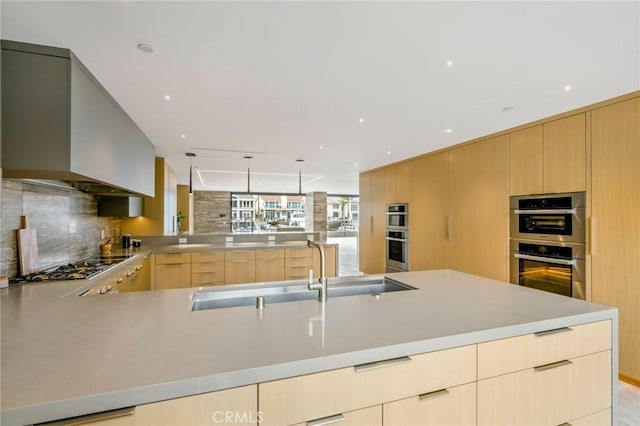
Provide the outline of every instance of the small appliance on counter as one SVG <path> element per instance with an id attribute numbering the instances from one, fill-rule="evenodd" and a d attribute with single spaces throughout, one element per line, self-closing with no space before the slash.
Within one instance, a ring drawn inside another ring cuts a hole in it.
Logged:
<path id="1" fill-rule="evenodd" d="M 122 248 L 125 249 L 130 248 L 131 246 L 131 235 L 129 234 L 123 234 L 122 237 Z"/>

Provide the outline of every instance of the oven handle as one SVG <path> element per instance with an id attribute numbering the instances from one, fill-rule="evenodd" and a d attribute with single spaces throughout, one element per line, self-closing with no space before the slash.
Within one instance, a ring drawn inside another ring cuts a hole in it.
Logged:
<path id="1" fill-rule="evenodd" d="M 516 258 L 528 260 L 545 262 L 550 263 L 564 265 L 571 266 L 575 265 L 575 260 L 571 259 L 571 260 L 558 259 L 540 256 L 529 255 L 527 254 L 515 253 L 514 256 Z"/>
<path id="2" fill-rule="evenodd" d="M 407 240 L 408 239 L 403 239 L 395 238 L 385 237 L 385 239 L 389 241 L 406 242 Z"/>
<path id="3" fill-rule="evenodd" d="M 523 210 L 517 209 L 513 212 L 518 215 L 525 214 L 575 214 L 577 209 L 537 209 Z"/>

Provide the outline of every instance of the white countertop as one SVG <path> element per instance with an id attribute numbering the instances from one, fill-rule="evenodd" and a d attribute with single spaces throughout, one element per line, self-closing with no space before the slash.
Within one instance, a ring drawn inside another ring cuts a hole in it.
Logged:
<path id="1" fill-rule="evenodd" d="M 2 425 L 9 425 L 46 421 L 342 367 L 606 319 L 617 321 L 617 310 L 608 307 L 448 270 L 387 274 L 395 279 L 413 286 L 418 290 L 386 293 L 377 299 L 368 295 L 330 298 L 325 307 L 315 300 L 270 304 L 261 312 L 252 306 L 190 312 L 188 306 L 195 288 L 109 295 L 104 297 L 61 297 L 73 288 L 73 283 L 26 286 L 5 289 L 1 297 L 2 319 L 1 373 L 2 379 Z"/>

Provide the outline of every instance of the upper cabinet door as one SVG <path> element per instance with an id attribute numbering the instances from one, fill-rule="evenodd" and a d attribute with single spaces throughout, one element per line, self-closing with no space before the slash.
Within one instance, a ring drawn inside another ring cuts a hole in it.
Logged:
<path id="1" fill-rule="evenodd" d="M 586 162 L 585 113 L 575 115 L 543 124 L 543 133 L 544 147 L 543 151 L 544 161 L 544 193 L 553 193 L 585 191 L 586 187 L 586 180 L 585 176 Z"/>
<path id="2" fill-rule="evenodd" d="M 509 195 L 536 194 L 543 193 L 543 130 L 542 125 L 538 125 L 514 132 L 509 135 Z"/>
<path id="3" fill-rule="evenodd" d="M 408 165 L 411 183 L 410 192 L 409 217 L 410 230 L 409 243 L 409 264 L 410 270 L 422 270 L 447 268 L 447 221 L 449 205 L 448 170 L 448 152 L 443 152 L 410 161 Z"/>
<path id="4" fill-rule="evenodd" d="M 508 282 L 508 207 L 507 184 L 507 135 L 496 137 L 449 150 L 449 233 L 448 262 L 451 269 L 496 279 Z"/>

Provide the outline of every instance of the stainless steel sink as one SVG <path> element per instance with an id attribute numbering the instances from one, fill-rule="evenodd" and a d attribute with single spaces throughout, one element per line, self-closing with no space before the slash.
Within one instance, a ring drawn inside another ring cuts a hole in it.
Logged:
<path id="1" fill-rule="evenodd" d="M 239 285 L 234 288 L 218 288 L 196 291 L 191 300 L 189 310 L 193 311 L 224 308 L 255 305 L 257 297 L 262 296 L 266 305 L 277 303 L 317 299 L 317 292 L 309 290 L 306 283 L 298 282 L 294 283 L 288 282 L 270 283 L 266 285 Z M 329 281 L 328 288 L 328 298 L 361 295 L 370 295 L 379 296 L 384 293 L 411 290 L 416 288 L 384 277 L 349 277 L 349 279 L 339 278 Z"/>

